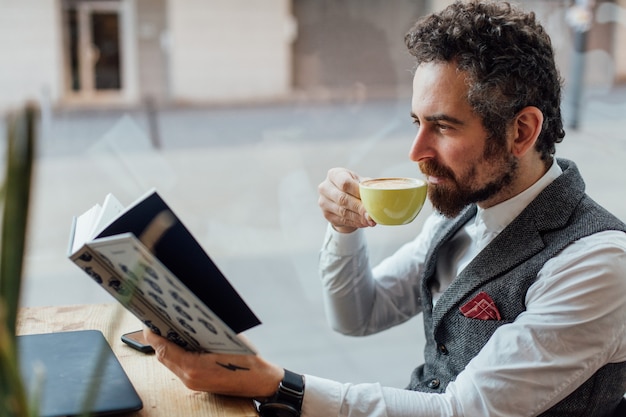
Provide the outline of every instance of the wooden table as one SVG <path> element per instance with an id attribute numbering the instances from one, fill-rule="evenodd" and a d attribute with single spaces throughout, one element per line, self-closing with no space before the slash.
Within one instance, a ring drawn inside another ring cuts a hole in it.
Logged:
<path id="1" fill-rule="evenodd" d="M 94 329 L 102 331 L 129 377 L 143 402 L 143 410 L 125 415 L 132 416 L 169 417 L 173 416 L 204 417 L 256 417 L 257 414 L 251 401 L 243 399 L 197 392 L 187 389 L 174 374 L 157 361 L 153 354 L 143 354 L 125 345 L 119 338 L 124 333 L 142 328 L 140 321 L 117 304 L 101 304 L 54 307 L 21 308 L 17 322 L 17 334 L 31 334 L 78 330 Z"/>

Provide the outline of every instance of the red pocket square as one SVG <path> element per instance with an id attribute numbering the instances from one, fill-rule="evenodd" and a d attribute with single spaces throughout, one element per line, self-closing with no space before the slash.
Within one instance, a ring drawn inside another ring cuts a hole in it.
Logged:
<path id="1" fill-rule="evenodd" d="M 486 292 L 480 292 L 480 293 L 459 309 L 465 317 L 482 320 L 501 320 L 500 312 L 498 310 L 494 302 Z"/>

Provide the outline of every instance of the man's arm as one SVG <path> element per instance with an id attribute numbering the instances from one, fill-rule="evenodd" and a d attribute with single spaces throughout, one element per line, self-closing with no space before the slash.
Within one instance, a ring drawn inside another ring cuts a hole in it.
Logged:
<path id="1" fill-rule="evenodd" d="M 321 251 L 319 268 L 323 286 L 323 294 L 328 319 L 332 328 L 344 334 L 355 335 L 365 335 L 375 333 L 410 319 L 421 311 L 420 288 L 420 277 L 429 245 L 438 226 L 445 219 L 441 216 L 433 213 L 426 221 L 419 235 L 372 269 L 370 265 L 365 237 L 362 231 L 357 231 L 348 235 L 339 233 L 329 228 Z"/>

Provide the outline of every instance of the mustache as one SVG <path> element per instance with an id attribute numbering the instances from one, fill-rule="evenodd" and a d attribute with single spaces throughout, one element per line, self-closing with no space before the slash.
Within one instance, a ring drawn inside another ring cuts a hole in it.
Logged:
<path id="1" fill-rule="evenodd" d="M 435 177 L 455 179 L 454 173 L 451 169 L 444 165 L 440 164 L 433 160 L 426 160 L 428 161 L 419 162 L 418 165 L 422 173 L 427 176 L 431 176 Z"/>

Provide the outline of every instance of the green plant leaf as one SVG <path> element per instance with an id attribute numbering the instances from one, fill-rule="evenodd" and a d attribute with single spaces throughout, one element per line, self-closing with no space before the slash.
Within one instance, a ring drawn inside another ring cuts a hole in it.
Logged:
<path id="1" fill-rule="evenodd" d="M 3 201 L 0 239 L 0 417 L 28 417 L 28 409 L 25 391 L 20 372 L 16 346 L 16 325 L 19 302 L 26 237 L 35 141 L 35 128 L 36 108 L 30 104 L 23 112 L 9 117 L 8 122 L 6 173 L 2 190 Z"/>

